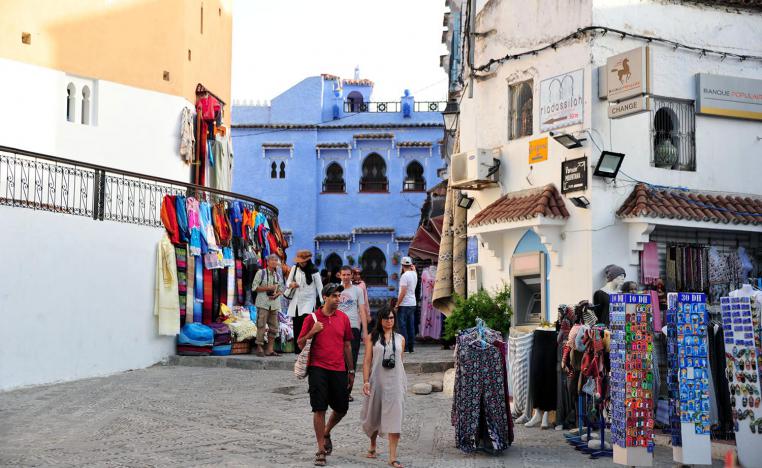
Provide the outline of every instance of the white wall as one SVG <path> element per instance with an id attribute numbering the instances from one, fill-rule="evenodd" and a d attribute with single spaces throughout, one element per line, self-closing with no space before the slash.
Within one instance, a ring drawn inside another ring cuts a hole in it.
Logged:
<path id="1" fill-rule="evenodd" d="M 158 337 L 153 311 L 155 251 L 162 229 L 106 221 L 100 223 L 84 217 L 0 206 L 0 245 L 4 246 L 0 275 L 0 389 L 96 376 L 152 365 L 175 351 L 173 338 Z M 189 180 L 189 169 L 179 157 L 179 127 L 182 108 L 191 105 L 182 98 L 103 81 L 94 80 L 94 125 L 79 124 L 80 99 L 75 123 L 66 121 L 66 89 L 71 77 L 60 71 L 0 59 L 0 82 L 4 91 L 4 112 L 0 112 L 0 144 L 21 149 L 182 181 Z"/>
<path id="2" fill-rule="evenodd" d="M 0 271 L 0 391 L 22 386 L 91 377 L 149 366 L 174 353 L 174 338 L 157 336 L 157 322 L 153 314 L 153 297 L 157 243 L 162 233 L 162 229 L 105 221 L 97 221 L 84 217 L 0 206 L 0 217 L 3 221 L 0 231 L 0 245 L 5 246 Z"/>
<path id="3" fill-rule="evenodd" d="M 79 122 L 81 100 L 77 99 L 77 118 L 74 123 L 66 121 L 66 88 L 72 77 L 63 72 L 0 58 L 0 83 L 4 90 L 4 112 L 0 113 L 0 144 L 21 149 L 137 172 L 183 181 L 189 181 L 190 167 L 183 163 L 179 154 L 179 135 L 181 111 L 184 106 L 193 107 L 184 98 L 145 90 L 102 80 L 95 80 L 96 125 L 84 125 Z M 77 94 L 82 90 L 78 85 Z"/>
<path id="4" fill-rule="evenodd" d="M 615 214 L 634 186 L 623 175 L 613 184 L 591 176 L 600 152 L 589 138 L 583 148 L 568 150 L 550 139 L 548 160 L 530 166 L 528 162 L 528 141 L 548 135 L 539 133 L 539 81 L 580 68 L 584 70 L 584 123 L 559 130 L 568 133 L 588 128 L 602 149 L 627 153 L 622 170 L 636 179 L 660 185 L 689 187 L 694 189 L 761 194 L 759 181 L 762 165 L 762 123 L 735 119 L 696 116 L 697 172 L 663 170 L 650 166 L 650 113 L 609 121 L 606 100 L 598 100 L 596 67 L 605 64 L 607 57 L 641 46 L 645 43 L 612 35 L 568 42 L 557 49 L 495 66 L 487 77 L 474 80 L 473 99 L 465 93 L 460 106 L 460 151 L 500 148 L 502 162 L 499 188 L 469 192 L 476 200 L 468 215 L 470 219 L 503 194 L 552 183 L 559 188 L 561 160 L 588 156 L 590 186 L 586 192 L 574 192 L 571 196 L 585 195 L 591 202 L 590 210 L 575 208 L 565 197 L 570 216 L 563 230 L 563 266 L 551 265 L 549 303 L 552 317 L 558 303 L 574 303 L 593 294 L 603 283 L 602 269 L 612 262 L 625 268 L 629 279 L 636 279 L 637 267 L 630 265 L 628 229 Z M 762 15 L 647 0 L 575 0 L 573 5 L 553 0 L 489 0 L 477 16 L 477 31 L 485 34 L 476 40 L 476 66 L 490 59 L 543 46 L 583 26 L 602 25 L 645 35 L 664 37 L 695 46 L 732 51 L 743 54 L 761 55 Z M 718 59 L 652 44 L 653 95 L 695 100 L 695 73 L 707 73 L 762 79 L 762 65 L 758 62 Z M 516 140 L 508 141 L 508 84 L 533 78 L 534 82 L 534 135 Z M 479 258 L 484 286 L 489 289 L 509 278 L 510 257 L 524 230 L 501 233 L 500 259 L 480 245 Z"/>

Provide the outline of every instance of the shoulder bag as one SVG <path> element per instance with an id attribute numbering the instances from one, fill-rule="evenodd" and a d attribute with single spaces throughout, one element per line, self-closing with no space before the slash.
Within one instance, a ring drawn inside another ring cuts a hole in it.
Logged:
<path id="1" fill-rule="evenodd" d="M 284 297 L 289 300 L 293 300 L 295 296 L 297 288 L 290 288 L 290 283 L 295 281 L 296 268 L 299 266 L 294 266 L 291 271 L 286 280 L 286 285 L 285 283 L 286 290 L 283 294 Z"/>
<path id="2" fill-rule="evenodd" d="M 306 342 L 304 347 L 298 356 L 294 365 L 294 373 L 298 379 L 304 379 L 307 375 L 307 370 L 309 362 L 310 351 L 313 338 L 309 338 Z M 315 323 L 317 323 L 317 318 L 315 313 L 310 313 Z"/>

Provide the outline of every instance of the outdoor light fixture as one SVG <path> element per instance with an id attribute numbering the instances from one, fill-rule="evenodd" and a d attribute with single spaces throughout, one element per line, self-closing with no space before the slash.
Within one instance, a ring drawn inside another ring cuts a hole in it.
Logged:
<path id="1" fill-rule="evenodd" d="M 570 134 L 562 133 L 549 132 L 550 136 L 554 138 L 557 142 L 561 144 L 568 149 L 578 148 L 582 146 L 582 142 L 586 141 L 586 138 L 577 138 Z"/>
<path id="2" fill-rule="evenodd" d="M 467 196 L 464 192 L 460 192 L 458 203 L 457 203 L 459 207 L 468 210 L 472 205 L 475 199 L 472 197 Z"/>
<path id="3" fill-rule="evenodd" d="M 624 153 L 619 153 L 607 151 L 602 151 L 601 155 L 596 165 L 593 175 L 605 178 L 616 178 L 625 155 Z"/>
<path id="4" fill-rule="evenodd" d="M 589 207 L 590 203 L 590 201 L 584 196 L 579 196 L 577 197 L 570 197 L 570 200 L 576 207 L 585 209 Z"/>
<path id="5" fill-rule="evenodd" d="M 445 109 L 442 113 L 444 118 L 445 128 L 447 131 L 453 134 L 455 133 L 455 125 L 457 121 L 459 113 L 459 104 L 455 99 L 450 99 L 447 103 Z"/>

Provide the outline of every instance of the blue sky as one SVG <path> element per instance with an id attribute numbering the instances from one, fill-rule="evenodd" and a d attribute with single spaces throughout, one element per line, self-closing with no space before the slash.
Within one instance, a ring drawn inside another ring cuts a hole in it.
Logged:
<path id="1" fill-rule="evenodd" d="M 235 0 L 233 6 L 233 42 L 232 99 L 270 100 L 305 77 L 328 73 L 352 79 L 355 66 L 359 64 L 361 77 L 375 81 L 373 100 L 397 100 L 406 88 L 412 91 L 417 100 L 446 100 L 446 75 L 439 65 L 439 56 L 446 51 L 441 41 L 444 0 Z"/>

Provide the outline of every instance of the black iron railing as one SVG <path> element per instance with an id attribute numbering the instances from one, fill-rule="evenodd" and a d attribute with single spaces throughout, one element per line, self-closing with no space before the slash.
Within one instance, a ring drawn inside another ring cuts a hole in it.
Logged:
<path id="1" fill-rule="evenodd" d="M 405 180 L 403 184 L 403 191 L 414 191 L 416 192 L 425 191 L 425 180 Z"/>
<path id="2" fill-rule="evenodd" d="M 388 181 L 385 177 L 384 179 L 360 179 L 360 192 L 388 192 Z"/>
<path id="3" fill-rule="evenodd" d="M 162 226 L 160 215 L 164 195 L 184 195 L 211 202 L 239 200 L 246 206 L 272 217 L 277 217 L 278 209 L 269 203 L 243 195 L 168 179 L 8 147 L 0 145 L 0 205 L 13 206 L 90 217 L 96 220 L 107 220 L 158 227 Z"/>
<path id="4" fill-rule="evenodd" d="M 386 273 L 368 273 L 362 272 L 361 275 L 363 279 L 368 286 L 384 286 L 388 285 L 388 277 Z"/>
<path id="5" fill-rule="evenodd" d="M 344 112 L 348 113 L 367 112 L 392 113 L 401 112 L 401 103 L 398 101 L 384 101 L 378 102 L 374 101 L 364 102 L 344 101 Z M 446 105 L 446 101 L 423 101 L 414 103 L 414 112 L 443 112 Z"/>
<path id="6" fill-rule="evenodd" d="M 346 193 L 345 186 L 345 182 L 341 181 L 340 182 L 334 181 L 327 181 L 323 183 L 323 187 L 322 191 L 325 193 Z"/>

